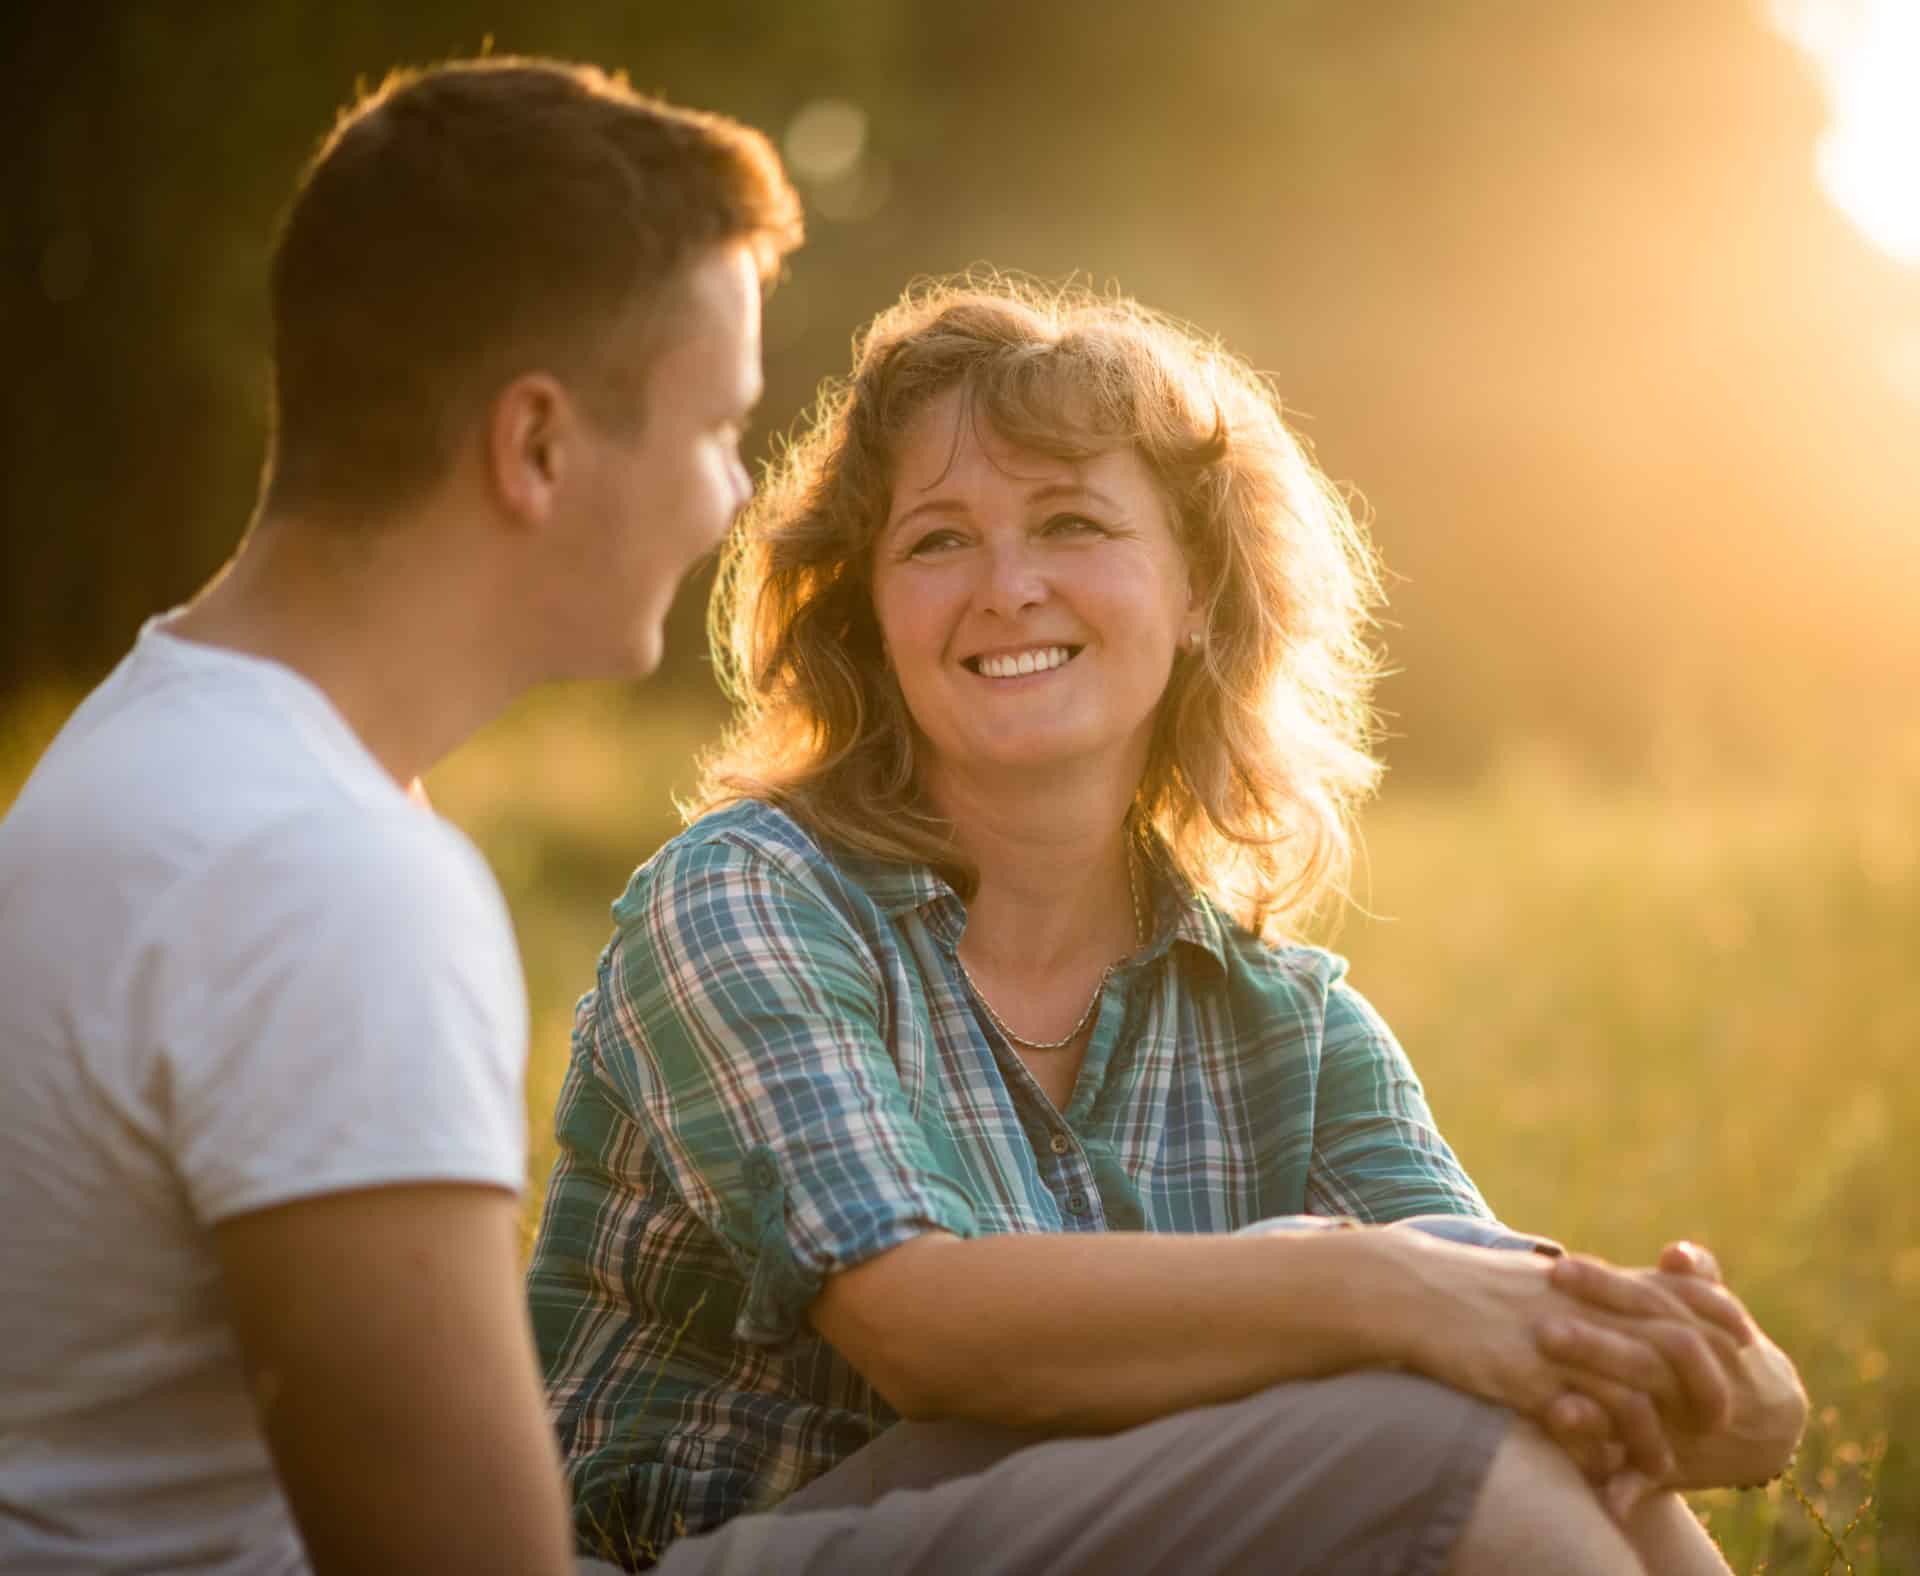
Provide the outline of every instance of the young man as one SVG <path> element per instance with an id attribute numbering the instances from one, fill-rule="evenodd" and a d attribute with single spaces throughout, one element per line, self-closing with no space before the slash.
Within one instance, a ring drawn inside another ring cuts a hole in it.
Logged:
<path id="1" fill-rule="evenodd" d="M 764 138 L 738 125 L 645 100 L 592 69 L 495 59 L 399 76 L 341 120 L 304 176 L 273 259 L 276 430 L 258 514 L 235 560 L 187 609 L 150 621 L 120 668 L 76 711 L 0 827 L 0 1568 L 42 1571 L 553 1571 L 571 1567 L 568 1519 L 517 1271 L 516 1196 L 524 1177 L 525 999 L 508 917 L 485 863 L 406 786 L 512 698 L 549 678 L 646 674 L 659 661 L 662 619 L 681 574 L 720 537 L 749 491 L 736 443 L 759 388 L 758 291 L 800 232 L 797 202 Z"/>

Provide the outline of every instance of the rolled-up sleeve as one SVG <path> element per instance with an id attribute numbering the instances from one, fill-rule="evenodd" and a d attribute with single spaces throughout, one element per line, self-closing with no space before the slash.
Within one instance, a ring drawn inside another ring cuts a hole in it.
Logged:
<path id="1" fill-rule="evenodd" d="M 1381 1223 L 1425 1215 L 1452 1215 L 1492 1220 L 1488 1206 L 1438 1130 L 1413 1067 L 1384 1020 L 1360 994 L 1337 980 L 1328 987 L 1307 1193 L 1309 1210 Z"/>
<path id="2" fill-rule="evenodd" d="M 618 931 L 604 959 L 591 1027 L 599 1074 L 624 1098 L 683 1201 L 724 1244 L 748 1286 L 734 1333 L 743 1341 L 780 1347 L 805 1333 L 805 1311 L 829 1276 L 928 1231 L 973 1235 L 974 1212 L 958 1180 L 943 1171 L 904 1094 L 887 1041 L 893 1007 L 882 968 L 820 874 L 723 838 L 674 845 L 638 873 L 614 911 Z"/>

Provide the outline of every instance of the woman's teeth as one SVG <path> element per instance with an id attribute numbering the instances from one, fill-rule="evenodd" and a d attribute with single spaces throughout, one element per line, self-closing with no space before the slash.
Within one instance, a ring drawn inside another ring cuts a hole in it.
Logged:
<path id="1" fill-rule="evenodd" d="M 1061 666 L 1068 660 L 1070 653 L 1066 647 L 1056 646 L 1010 655 L 985 656 L 977 660 L 977 669 L 982 675 L 993 678 L 1005 678 L 1045 671 Z"/>

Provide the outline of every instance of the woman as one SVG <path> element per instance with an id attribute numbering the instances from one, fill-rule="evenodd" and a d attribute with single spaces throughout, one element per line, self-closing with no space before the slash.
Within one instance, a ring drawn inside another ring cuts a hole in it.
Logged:
<path id="1" fill-rule="evenodd" d="M 1805 1409 L 1791 1366 L 1748 1320 L 1703 1252 L 1677 1245 L 1649 1272 L 1451 1242 L 1384 1224 L 1437 1216 L 1489 1241 L 1501 1232 L 1436 1130 L 1406 1057 L 1330 955 L 1286 940 L 1346 872 L 1349 816 L 1375 779 L 1367 736 L 1373 567 L 1357 527 L 1244 364 L 1130 303 L 984 282 L 930 288 L 881 317 L 734 537 L 713 606 L 714 646 L 739 708 L 731 735 L 709 762 L 695 823 L 634 876 L 577 1027 L 530 1294 L 584 1539 L 612 1558 L 682 1570 L 1724 1570 L 1673 1488 L 1767 1476 L 1784 1464 Z"/>

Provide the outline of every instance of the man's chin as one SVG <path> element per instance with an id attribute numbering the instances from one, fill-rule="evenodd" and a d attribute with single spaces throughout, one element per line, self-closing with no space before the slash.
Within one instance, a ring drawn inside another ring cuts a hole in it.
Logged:
<path id="1" fill-rule="evenodd" d="M 649 628 L 636 633 L 628 645 L 627 658 L 623 671 L 613 676 L 636 680 L 649 678 L 660 668 L 664 654 L 664 631 L 657 622 Z"/>
<path id="2" fill-rule="evenodd" d="M 603 648 L 597 652 L 577 652 L 573 662 L 546 675 L 551 682 L 639 681 L 651 677 L 661 665 L 664 654 L 663 635 L 657 630 L 649 634 L 636 635 L 622 645 Z"/>

